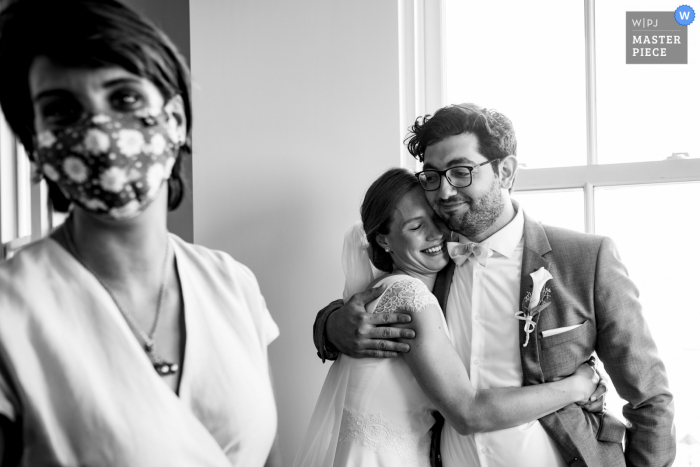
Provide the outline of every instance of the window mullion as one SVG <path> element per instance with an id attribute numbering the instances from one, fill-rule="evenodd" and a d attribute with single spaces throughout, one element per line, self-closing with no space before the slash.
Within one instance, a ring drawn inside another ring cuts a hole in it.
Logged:
<path id="1" fill-rule="evenodd" d="M 15 140 L 1 113 L 0 115 L 0 243 L 10 241 L 16 238 L 18 234 L 17 227 L 17 220 L 18 216 L 17 207 L 16 165 L 15 148 Z"/>
<path id="2" fill-rule="evenodd" d="M 587 143 L 587 160 L 588 165 L 594 165 L 598 163 L 597 146 L 597 116 L 596 93 L 596 64 L 595 41 L 595 0 L 585 0 L 584 4 L 585 12 L 585 46 L 586 54 L 585 58 L 586 64 L 586 83 Z"/>
<path id="3" fill-rule="evenodd" d="M 595 233 L 595 206 L 594 199 L 595 193 L 593 185 L 590 183 L 585 183 L 584 188 L 584 196 L 585 218 L 585 231 L 588 233 Z"/>
<path id="4" fill-rule="evenodd" d="M 16 176 L 15 183 L 16 188 L 17 214 L 17 236 L 18 238 L 32 235 L 32 211 L 33 209 L 31 196 L 32 194 L 31 166 L 22 146 L 15 139 L 14 152 Z"/>
<path id="5" fill-rule="evenodd" d="M 417 117 L 427 114 L 431 114 L 444 105 L 444 23 L 444 2 L 440 0 L 400 0 L 399 5 L 400 89 L 400 99 L 401 165 L 410 169 L 420 169 L 420 164 L 412 158 L 403 145 L 403 139 L 406 134 L 408 127 L 412 125 Z"/>

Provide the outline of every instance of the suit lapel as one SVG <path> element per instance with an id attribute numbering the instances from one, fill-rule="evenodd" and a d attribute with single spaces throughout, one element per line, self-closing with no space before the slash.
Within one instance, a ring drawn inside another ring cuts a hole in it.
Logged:
<path id="1" fill-rule="evenodd" d="M 446 266 L 438 274 L 433 289 L 433 293 L 438 300 L 440 306 L 445 316 L 446 316 L 447 307 L 446 309 L 447 303 L 456 264 L 451 259 Z"/>
<path id="2" fill-rule="evenodd" d="M 546 234 L 542 225 L 525 215 L 524 236 L 524 247 L 521 271 L 520 290 L 518 306 L 521 306 L 527 293 L 532 290 L 533 282 L 530 274 L 542 267 L 550 270 L 549 263 L 543 256 L 551 250 Z M 526 337 L 522 324 L 519 324 L 519 333 L 521 357 L 524 385 L 544 383 L 544 378 L 540 365 L 539 347 L 537 327 L 531 332 L 528 345 L 524 346 Z M 539 321 L 540 313 L 532 317 L 535 324 Z M 548 309 L 543 313 L 552 311 Z"/>

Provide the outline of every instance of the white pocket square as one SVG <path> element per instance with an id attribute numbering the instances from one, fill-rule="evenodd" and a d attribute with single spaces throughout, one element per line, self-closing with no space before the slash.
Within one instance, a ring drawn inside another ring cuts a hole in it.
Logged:
<path id="1" fill-rule="evenodd" d="M 542 338 L 547 337 L 563 333 L 569 331 L 570 331 L 579 327 L 582 326 L 583 322 L 582 324 L 575 325 L 558 328 L 554 329 L 546 330 L 542 331 Z"/>

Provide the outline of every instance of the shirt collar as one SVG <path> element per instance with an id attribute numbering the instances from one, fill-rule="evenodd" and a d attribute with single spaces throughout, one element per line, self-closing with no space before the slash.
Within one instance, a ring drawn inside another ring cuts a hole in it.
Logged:
<path id="1" fill-rule="evenodd" d="M 514 209 L 516 210 L 516 216 L 504 227 L 490 237 L 486 239 L 482 243 L 488 242 L 491 249 L 508 258 L 512 255 L 522 238 L 524 233 L 524 215 L 522 210 L 516 201 L 512 201 Z M 472 241 L 460 234 L 459 235 L 459 241 L 466 244 Z"/>

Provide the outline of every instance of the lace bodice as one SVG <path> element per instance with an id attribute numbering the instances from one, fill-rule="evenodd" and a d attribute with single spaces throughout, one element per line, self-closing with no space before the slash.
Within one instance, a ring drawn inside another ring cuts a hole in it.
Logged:
<path id="1" fill-rule="evenodd" d="M 395 312 L 399 309 L 410 309 L 413 311 L 423 311 L 428 305 L 434 305 L 439 307 L 439 303 L 435 297 L 428 289 L 424 283 L 418 279 L 407 276 L 406 277 L 392 283 L 380 298 L 373 313 L 388 312 Z"/>

